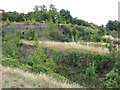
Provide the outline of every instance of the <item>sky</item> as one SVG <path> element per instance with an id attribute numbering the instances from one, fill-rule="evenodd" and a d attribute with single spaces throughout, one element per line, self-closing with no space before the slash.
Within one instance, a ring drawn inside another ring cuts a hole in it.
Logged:
<path id="1" fill-rule="evenodd" d="M 8 12 L 9 11 L 16 11 L 20 13 L 26 13 L 32 11 L 33 11 L 34 6 L 37 5 L 43 5 L 43 4 L 47 6 L 49 6 L 49 4 L 51 4 L 55 5 L 55 6 L 58 10 L 59 12 L 61 9 L 65 9 L 70 11 L 72 16 L 75 18 L 76 17 L 78 18 L 89 22 L 92 23 L 99 25 L 107 25 L 105 24 L 109 21 L 107 20 L 118 20 L 118 3 L 120 0 L 1 0 L 0 3 L 0 9 L 3 9 Z"/>

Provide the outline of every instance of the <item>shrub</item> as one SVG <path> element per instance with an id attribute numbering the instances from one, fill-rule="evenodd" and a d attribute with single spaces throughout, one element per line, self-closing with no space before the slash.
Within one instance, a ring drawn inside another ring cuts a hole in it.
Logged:
<path id="1" fill-rule="evenodd" d="M 34 42 L 36 46 L 40 43 L 39 42 L 38 35 L 36 34 L 35 33 Z"/>
<path id="2" fill-rule="evenodd" d="M 54 70 L 55 65 L 53 60 L 48 58 L 44 53 L 43 55 L 43 51 L 41 47 L 38 47 L 36 52 L 35 52 L 29 57 L 28 58 L 28 63 L 27 61 L 28 65 L 29 65 L 33 67 L 40 67 L 45 66 L 42 68 L 45 68 L 46 67 L 51 69 Z M 43 66 L 40 66 L 41 65 Z"/>
<path id="3" fill-rule="evenodd" d="M 114 57 L 110 55 L 101 55 L 93 53 L 88 52 L 87 54 L 87 52 L 83 53 L 75 51 L 64 51 L 58 52 L 60 51 L 54 51 L 54 61 L 55 59 L 58 61 L 55 61 L 57 65 L 56 70 L 56 72 L 61 74 L 62 75 L 66 76 L 68 79 L 73 81 L 82 85 L 89 86 L 97 87 L 101 84 L 102 80 L 99 80 L 103 77 L 116 66 L 117 70 L 117 74 L 119 70 L 119 66 L 118 61 L 117 63 L 116 61 L 117 59 L 114 55 Z M 116 62 L 116 64 L 114 63 Z"/>
<path id="4" fill-rule="evenodd" d="M 33 40 L 36 34 L 35 30 L 33 29 L 35 28 L 28 28 L 27 32 L 26 30 L 25 36 L 24 34 L 25 39 L 29 40 Z"/>
<path id="5" fill-rule="evenodd" d="M 9 58 L 5 56 L 3 56 L 1 62 L 2 60 L 2 65 L 7 66 L 13 67 L 17 67 L 21 66 L 21 63 L 16 59 Z"/>
<path id="6" fill-rule="evenodd" d="M 44 30 L 39 32 L 38 33 L 39 40 L 46 41 L 47 40 L 51 40 L 51 38 L 49 34 L 49 31 L 48 30 Z"/>
<path id="7" fill-rule="evenodd" d="M 47 73 L 48 72 L 52 72 L 54 71 L 44 65 L 40 64 L 34 64 L 32 67 L 31 71 L 35 73 L 39 73 L 42 72 Z"/>
<path id="8" fill-rule="evenodd" d="M 63 36 L 63 34 L 58 30 L 58 26 L 51 22 L 47 24 L 49 24 L 48 31 L 49 29 L 49 34 L 52 40 L 57 41 L 61 41 L 61 39 Z"/>
<path id="9" fill-rule="evenodd" d="M 119 77 L 118 73 L 116 73 L 114 69 L 112 70 L 107 74 L 106 73 L 106 77 L 104 79 L 103 77 L 103 82 L 102 82 L 104 87 L 109 88 L 119 88 Z"/>
<path id="10" fill-rule="evenodd" d="M 32 67 L 26 64 L 21 64 L 23 65 L 19 66 L 19 68 L 27 72 L 32 72 Z"/>
<path id="11" fill-rule="evenodd" d="M 59 75 L 61 74 L 54 73 L 50 73 L 47 75 L 49 75 L 53 78 L 58 81 L 60 81 L 64 83 L 66 82 L 70 82 L 66 77 Z"/>
<path id="12" fill-rule="evenodd" d="M 96 53 L 96 56 L 95 54 L 93 59 L 95 62 L 96 72 L 97 72 L 102 75 L 104 73 L 105 73 L 113 68 L 115 64 L 115 59 L 116 61 L 115 57 L 111 57 L 110 55 L 103 56 L 101 55 L 97 55 Z M 107 70 L 107 71 L 104 70 L 108 69 Z"/>
<path id="13" fill-rule="evenodd" d="M 95 86 L 96 85 L 98 80 L 98 76 L 95 70 L 95 67 L 93 63 L 92 65 L 91 65 L 87 68 L 84 76 L 86 83 L 86 84 L 92 86 L 90 85 Z"/>
<path id="14" fill-rule="evenodd" d="M 21 46 L 24 45 L 24 43 L 20 41 L 19 41 L 15 44 L 19 47 Z"/>
<path id="15" fill-rule="evenodd" d="M 55 61 L 59 61 L 61 56 L 61 52 L 58 50 L 54 50 L 54 59 Z"/>
<path id="16" fill-rule="evenodd" d="M 25 35 L 24 37 L 24 32 L 17 32 L 16 36 L 20 38 L 20 39 L 24 39 Z"/>
<path id="17" fill-rule="evenodd" d="M 2 46 L 2 51 L 3 55 L 7 56 L 11 56 L 13 58 L 18 58 L 20 55 L 18 48 L 15 42 L 16 41 L 5 41 L 7 42 L 3 42 L 2 44 L 3 48 Z"/>
<path id="18" fill-rule="evenodd" d="M 50 34 L 49 34 L 52 39 L 52 40 L 57 41 L 61 41 L 62 35 L 62 33 L 60 31 L 56 30 L 52 31 L 51 30 Z"/>

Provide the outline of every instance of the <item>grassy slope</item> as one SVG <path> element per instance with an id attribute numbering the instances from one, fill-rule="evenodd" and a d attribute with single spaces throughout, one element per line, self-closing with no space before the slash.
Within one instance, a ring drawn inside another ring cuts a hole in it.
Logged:
<path id="1" fill-rule="evenodd" d="M 108 52 L 110 51 L 106 48 L 99 47 L 95 47 L 86 45 L 79 44 L 74 42 L 67 43 L 67 42 L 64 43 L 60 42 L 46 41 L 39 41 L 39 45 L 41 45 L 43 47 L 51 48 L 51 49 L 66 50 L 76 50 L 82 52 L 86 51 L 96 53 L 103 55 L 110 53 Z M 34 42 L 32 41 L 20 40 L 24 43 L 30 45 L 34 45 Z"/>
<path id="2" fill-rule="evenodd" d="M 62 83 L 57 81 L 52 78 L 51 78 L 48 76 L 42 73 L 40 74 L 34 74 L 22 71 L 22 70 L 10 68 L 11 67 L 6 67 L 0 66 L 0 70 L 2 73 L 2 77 L 3 81 L 2 79 L 2 84 L 4 88 L 12 88 L 10 87 L 17 88 L 80 88 L 80 86 L 78 85 L 72 84 Z"/>

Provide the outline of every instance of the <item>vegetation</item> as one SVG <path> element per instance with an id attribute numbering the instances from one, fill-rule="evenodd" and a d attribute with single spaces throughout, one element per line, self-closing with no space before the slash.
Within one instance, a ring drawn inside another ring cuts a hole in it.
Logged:
<path id="1" fill-rule="evenodd" d="M 57 81 L 49 75 L 47 75 L 43 73 L 37 74 L 38 75 L 27 72 L 25 72 L 21 70 L 13 68 L 9 68 L 1 66 L 0 65 L 0 69 L 4 74 L 1 76 L 3 77 L 2 80 L 3 88 L 82 88 L 78 85 L 74 84 L 68 84 L 64 82 L 64 83 L 59 82 Z"/>
<path id="2" fill-rule="evenodd" d="M 62 87 L 62 84 L 60 83 L 67 83 L 64 87 L 75 87 L 67 84 L 71 84 L 76 83 L 80 85 L 75 85 L 76 88 L 80 86 L 87 87 L 93 88 L 91 87 L 102 88 L 120 88 L 120 64 L 119 51 L 120 53 L 119 44 L 119 39 L 116 35 L 120 30 L 118 26 L 119 22 L 115 20 L 116 21 L 109 21 L 106 26 L 98 26 L 92 23 L 87 22 L 71 16 L 70 11 L 63 9 L 58 12 L 54 5 L 50 4 L 50 8 L 49 11 L 45 5 L 39 6 L 35 6 L 33 12 L 28 12 L 27 14 L 15 12 L 8 12 L 5 17 L 3 17 L 4 22 L 2 23 L 3 27 L 11 26 L 9 29 L 5 28 L 1 29 L 2 33 L 2 57 L 1 61 L 3 66 L 8 67 L 16 68 L 21 69 L 23 73 L 19 72 L 21 78 L 29 77 L 23 74 L 27 72 L 42 75 L 41 73 L 43 73 L 49 77 L 49 81 L 50 85 L 46 86 L 42 85 L 41 87 L 50 87 L 51 83 L 55 87 Z M 25 30 L 17 30 L 16 24 L 20 25 L 24 24 Z M 55 80 L 55 85 L 51 80 L 50 82 L 50 77 Z M 22 82 L 19 87 L 25 87 Z M 31 77 L 36 78 L 36 74 Z M 42 83 L 38 79 L 37 83 L 38 82 Z M 3 82 L 8 84 L 8 81 Z M 47 81 L 43 81 L 43 85 L 44 83 Z M 40 27 L 38 31 L 38 26 Z"/>

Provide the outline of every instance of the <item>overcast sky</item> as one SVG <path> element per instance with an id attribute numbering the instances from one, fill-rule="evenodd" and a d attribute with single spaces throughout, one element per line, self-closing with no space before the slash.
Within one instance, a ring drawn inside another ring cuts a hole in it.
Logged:
<path id="1" fill-rule="evenodd" d="M 1 0 L 0 3 L 0 9 L 4 9 L 6 11 L 16 11 L 22 13 L 26 13 L 32 11 L 33 11 L 34 6 L 37 5 L 43 5 L 43 4 L 47 6 L 50 4 L 56 5 L 55 6 L 58 10 L 59 11 L 61 9 L 65 9 L 70 11 L 72 16 L 74 17 L 78 17 L 78 18 L 86 21 L 91 22 L 98 25 L 107 25 L 105 24 L 109 21 L 107 20 L 118 20 L 118 1 L 120 1 L 120 0 Z"/>

